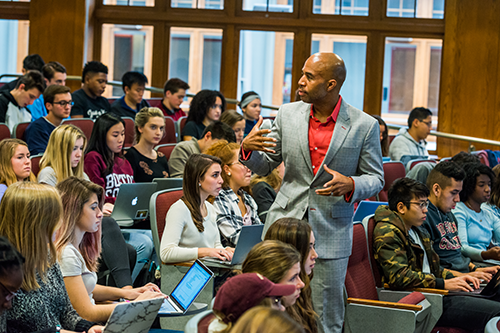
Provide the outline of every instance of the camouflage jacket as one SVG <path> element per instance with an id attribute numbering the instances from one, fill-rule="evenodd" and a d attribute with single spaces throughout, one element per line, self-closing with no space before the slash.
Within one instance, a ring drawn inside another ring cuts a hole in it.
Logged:
<path id="1" fill-rule="evenodd" d="M 438 255 L 433 250 L 429 235 L 425 229 L 421 228 L 415 228 L 416 233 L 418 234 L 425 249 L 423 249 L 412 241 L 404 224 L 400 217 L 386 206 L 380 206 L 375 213 L 375 226 L 373 236 L 373 246 L 374 256 L 377 262 L 382 278 L 383 282 L 389 284 L 391 289 L 402 290 L 420 287 L 444 289 L 444 279 L 453 278 L 453 274 L 449 271 L 440 267 Z M 422 272 L 424 252 L 426 252 L 430 267 L 431 274 L 426 274 Z"/>

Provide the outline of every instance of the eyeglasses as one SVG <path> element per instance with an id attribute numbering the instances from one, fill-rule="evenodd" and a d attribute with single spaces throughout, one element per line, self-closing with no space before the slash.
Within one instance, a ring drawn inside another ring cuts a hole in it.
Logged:
<path id="1" fill-rule="evenodd" d="M 422 210 L 427 209 L 429 205 L 429 201 L 427 200 L 428 201 L 416 202 L 409 202 L 410 204 L 414 204 L 419 205 Z"/>
<path id="2" fill-rule="evenodd" d="M 246 168 L 246 166 L 239 161 L 234 162 L 227 165 L 229 166 L 236 165 L 238 165 L 242 166 Z"/>
<path id="3" fill-rule="evenodd" d="M 68 105 L 73 106 L 74 104 L 74 102 L 72 101 L 61 101 L 57 102 L 53 102 L 52 104 L 57 104 L 61 106 L 62 107 L 66 107 Z"/>
<path id="4" fill-rule="evenodd" d="M 10 301 L 19 294 L 17 293 L 19 292 L 13 292 L 6 288 L 4 284 L 0 282 L 0 286 L 4 289 L 6 293 L 5 295 L 5 299 L 6 301 Z"/>
<path id="5" fill-rule="evenodd" d="M 431 128 L 432 126 L 432 121 L 428 122 L 424 121 L 420 121 L 425 124 L 429 127 Z"/>

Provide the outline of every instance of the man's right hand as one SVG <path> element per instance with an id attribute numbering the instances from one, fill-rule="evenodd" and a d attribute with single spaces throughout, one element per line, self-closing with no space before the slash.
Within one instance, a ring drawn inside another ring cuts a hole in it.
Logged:
<path id="1" fill-rule="evenodd" d="M 464 275 L 462 276 L 445 280 L 444 283 L 444 287 L 446 290 L 453 291 L 472 291 L 479 288 L 480 284 L 480 280 L 476 278 L 469 275 Z M 472 286 L 470 284 L 471 282 Z"/>
<path id="2" fill-rule="evenodd" d="M 269 134 L 272 130 L 266 129 L 261 130 L 259 129 L 262 124 L 263 120 L 262 116 L 259 116 L 259 119 L 256 124 L 247 136 L 242 142 L 242 149 L 246 151 L 262 151 L 266 152 L 275 153 L 275 151 L 267 147 L 274 147 L 277 145 L 273 142 L 276 142 L 276 139 L 264 136 L 265 134 Z"/>
<path id="3" fill-rule="evenodd" d="M 484 260 L 490 259 L 495 260 L 500 260 L 500 247 L 496 246 L 482 252 L 481 255 Z"/>

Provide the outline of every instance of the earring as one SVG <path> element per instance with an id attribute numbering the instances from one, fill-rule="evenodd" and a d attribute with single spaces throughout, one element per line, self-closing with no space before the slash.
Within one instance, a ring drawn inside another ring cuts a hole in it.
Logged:
<path id="1" fill-rule="evenodd" d="M 199 183 L 200 188 L 201 187 L 201 183 Z"/>
<path id="2" fill-rule="evenodd" d="M 229 178 L 231 175 L 230 171 L 228 174 Z"/>

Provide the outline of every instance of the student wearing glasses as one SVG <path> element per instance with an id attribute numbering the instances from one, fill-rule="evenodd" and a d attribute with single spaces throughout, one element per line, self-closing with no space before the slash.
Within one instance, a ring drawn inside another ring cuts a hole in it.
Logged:
<path id="1" fill-rule="evenodd" d="M 29 125 L 25 133 L 25 138 L 29 148 L 31 155 L 36 155 L 44 152 L 47 146 L 51 134 L 54 129 L 61 124 L 64 119 L 69 117 L 73 103 L 69 87 L 57 85 L 51 85 L 44 91 L 44 100 L 47 111 L 47 115 L 39 118 Z"/>
<path id="2" fill-rule="evenodd" d="M 389 150 L 389 155 L 392 161 L 400 161 L 402 156 L 408 155 L 421 156 L 427 156 L 429 155 L 426 147 L 427 143 L 425 140 L 430 133 L 432 126 L 432 113 L 428 108 L 418 107 L 411 110 L 408 120 L 408 129 L 402 128 L 390 145 Z"/>
<path id="3" fill-rule="evenodd" d="M 209 90 L 202 90 L 193 97 L 190 105 L 190 109 L 186 123 L 181 133 L 181 137 L 183 141 L 188 141 L 192 138 L 201 139 L 205 128 L 212 123 L 219 120 L 226 107 L 226 102 L 224 96 L 219 91 Z"/>

